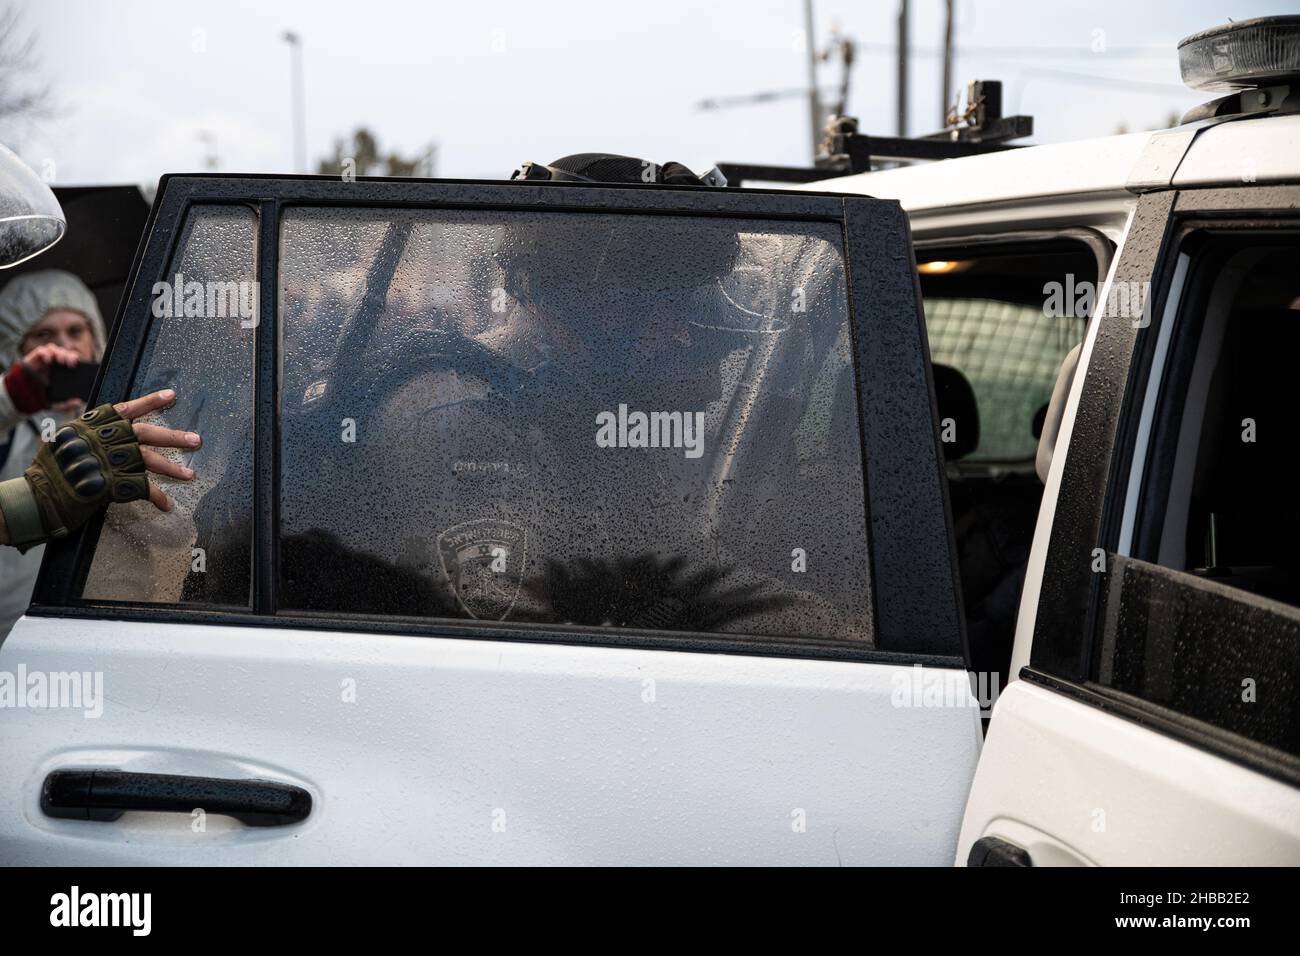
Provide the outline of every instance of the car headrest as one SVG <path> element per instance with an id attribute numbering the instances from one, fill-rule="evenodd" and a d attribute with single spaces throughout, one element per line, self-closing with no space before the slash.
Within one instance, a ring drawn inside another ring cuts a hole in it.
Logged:
<path id="1" fill-rule="evenodd" d="M 949 440 L 943 441 L 945 461 L 955 461 L 973 452 L 979 445 L 980 432 L 978 408 L 972 386 L 963 374 L 956 368 L 936 363 L 932 367 L 938 415 L 938 424 L 941 437 Z"/>
<path id="2" fill-rule="evenodd" d="M 1035 462 L 1035 471 L 1041 482 L 1046 485 L 1049 470 L 1069 393 L 1078 364 L 1082 343 L 1074 347 L 1063 359 L 1051 397 L 1043 420 Z"/>

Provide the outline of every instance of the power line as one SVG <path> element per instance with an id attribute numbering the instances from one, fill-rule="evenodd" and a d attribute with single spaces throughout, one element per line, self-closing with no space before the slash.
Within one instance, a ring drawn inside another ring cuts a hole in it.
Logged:
<path id="1" fill-rule="evenodd" d="M 1030 68 L 1019 71 L 1016 78 L 1040 76 L 1055 78 L 1065 81 L 1125 90 L 1132 92 L 1147 92 L 1166 95 L 1173 92 L 1189 94 L 1193 91 L 1181 84 L 1137 80 L 1104 75 L 1078 73 L 1048 68 Z"/>
<path id="2" fill-rule="evenodd" d="M 1107 47 L 1101 52 L 1075 46 L 1004 46 L 957 43 L 954 50 L 959 54 L 976 53 L 1008 57 L 1053 58 L 1064 56 L 1098 59 L 1105 57 L 1116 56 L 1128 58 L 1154 57 L 1174 57 L 1175 51 L 1165 47 Z M 896 44 L 874 43 L 859 44 L 859 50 L 867 54 L 895 56 L 897 52 Z M 932 57 L 941 57 L 945 54 L 941 47 L 927 47 L 911 46 L 908 54 Z"/>

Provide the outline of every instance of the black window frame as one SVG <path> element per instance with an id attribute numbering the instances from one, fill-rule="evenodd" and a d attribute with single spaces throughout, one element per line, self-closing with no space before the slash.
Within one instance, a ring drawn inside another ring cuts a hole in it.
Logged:
<path id="1" fill-rule="evenodd" d="M 162 178 L 91 404 L 126 399 L 147 342 L 151 288 L 169 268 L 187 213 L 196 204 L 250 205 L 258 215 L 259 318 L 254 349 L 253 599 L 251 612 L 173 604 L 89 601 L 80 598 L 103 518 L 48 547 L 30 613 L 49 616 L 264 626 L 551 642 L 964 667 L 967 655 L 929 358 L 909 224 L 898 202 L 860 196 L 789 191 L 372 178 L 345 181 L 334 177 L 201 174 Z M 838 223 L 843 240 L 862 451 L 874 640 L 871 646 L 848 640 L 761 637 L 323 613 L 278 613 L 280 331 L 278 269 L 281 213 L 302 206 L 561 211 Z"/>
<path id="2" fill-rule="evenodd" d="M 1300 786 L 1300 757 L 1212 723 L 1103 684 L 1099 679 L 1102 643 L 1117 625 L 1118 601 L 1113 591 L 1127 574 L 1147 580 L 1182 574 L 1184 588 L 1201 592 L 1206 601 L 1230 600 L 1246 609 L 1276 615 L 1279 603 L 1116 554 L 1134 455 L 1148 451 L 1135 446 L 1162 317 L 1165 312 L 1180 251 L 1206 231 L 1294 232 L 1300 222 L 1300 185 L 1249 185 L 1151 191 L 1140 196 L 1114 271 L 1113 282 L 1151 282 L 1145 307 L 1151 322 L 1138 328 L 1130 318 L 1109 317 L 1100 302 L 1094 320 L 1098 324 L 1060 482 L 1036 612 L 1030 663 L 1020 671 L 1020 677 L 1291 784 Z M 1096 547 L 1105 551 L 1106 571 L 1093 573 L 1091 556 Z"/>

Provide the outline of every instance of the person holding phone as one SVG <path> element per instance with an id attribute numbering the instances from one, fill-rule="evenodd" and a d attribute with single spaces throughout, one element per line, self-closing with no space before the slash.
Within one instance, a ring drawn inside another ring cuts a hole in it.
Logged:
<path id="1" fill-rule="evenodd" d="M 0 481 L 22 477 L 43 445 L 44 419 L 58 423 L 80 412 L 90 389 L 56 398 L 51 393 L 51 381 L 66 377 L 84 382 L 88 370 L 91 375 L 105 348 L 105 329 L 95 296 L 79 278 L 66 271 L 49 269 L 18 274 L 0 290 L 0 411 Z M 0 640 L 28 606 L 44 549 L 39 545 L 22 552 L 10 547 L 0 548 Z"/>

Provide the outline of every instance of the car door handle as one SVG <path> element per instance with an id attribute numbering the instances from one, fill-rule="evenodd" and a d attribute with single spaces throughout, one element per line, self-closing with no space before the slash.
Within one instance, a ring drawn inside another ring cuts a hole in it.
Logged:
<path id="1" fill-rule="evenodd" d="M 208 813 L 228 815 L 248 825 L 258 827 L 286 825 L 301 822 L 309 815 L 313 804 L 310 793 L 301 787 L 265 780 L 246 780 L 97 769 L 93 770 L 57 770 L 49 773 L 43 784 L 40 803 L 44 814 L 55 818 L 112 822 L 128 811 L 189 813 L 198 808 Z"/>
<path id="2" fill-rule="evenodd" d="M 967 867 L 1033 867 L 1029 853 L 1024 849 L 998 837 L 987 836 L 978 840 L 972 845 L 967 862 Z"/>

